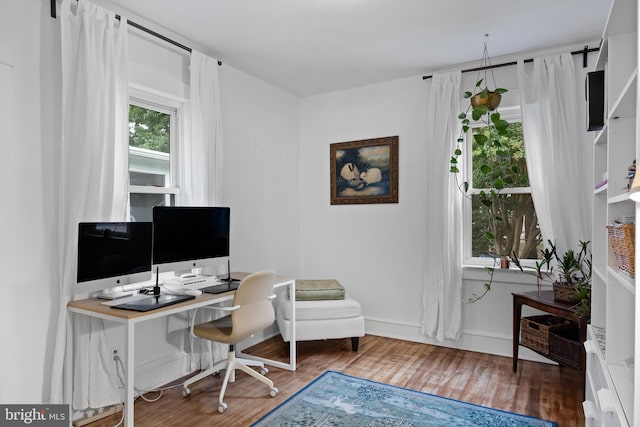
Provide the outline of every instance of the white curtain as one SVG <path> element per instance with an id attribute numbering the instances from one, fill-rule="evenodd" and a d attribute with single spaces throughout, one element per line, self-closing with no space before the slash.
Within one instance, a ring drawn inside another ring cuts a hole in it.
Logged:
<path id="1" fill-rule="evenodd" d="M 579 240 L 590 240 L 589 213 L 588 201 L 580 189 L 584 188 L 584 178 L 579 154 L 584 150 L 580 147 L 581 121 L 578 117 L 578 102 L 582 100 L 578 95 L 576 74 L 573 60 L 570 53 L 534 59 L 531 71 L 525 68 L 523 61 L 518 62 L 517 69 L 523 125 L 523 130 L 532 196 L 543 238 L 545 242 L 550 239 L 556 243 L 558 250 L 564 252 L 568 249 L 576 250 Z M 567 212 L 571 212 L 571 221 L 564 221 Z"/>
<path id="2" fill-rule="evenodd" d="M 217 59 L 209 57 L 196 51 L 192 51 L 190 67 L 190 99 L 185 129 L 180 142 L 179 152 L 181 193 L 180 204 L 193 206 L 220 205 L 222 196 L 222 128 L 220 108 L 219 67 Z M 189 336 L 190 370 L 206 369 L 213 365 L 214 360 L 219 360 L 227 357 L 227 346 Z M 200 310 L 198 322 L 211 319 L 211 310 Z"/>
<path id="3" fill-rule="evenodd" d="M 190 69 L 190 87 L 189 118 L 179 147 L 180 177 L 180 183 L 182 191 L 180 201 L 182 205 L 215 205 L 221 203 L 222 191 L 222 130 L 219 93 L 219 68 L 217 59 L 206 56 L 196 51 L 192 51 Z"/>
<path id="4" fill-rule="evenodd" d="M 127 20 L 118 21 L 114 14 L 84 0 L 63 0 L 60 11 L 62 63 L 62 138 L 61 175 L 62 197 L 59 235 L 61 275 L 59 279 L 60 304 L 58 308 L 57 329 L 51 384 L 51 403 L 73 403 L 73 409 L 97 408 L 116 403 L 120 400 L 104 338 L 103 321 L 79 316 L 71 317 L 66 310 L 67 303 L 74 294 L 78 223 L 82 221 L 126 221 L 128 185 L 128 153 L 127 38 Z"/>
<path id="5" fill-rule="evenodd" d="M 425 160 L 427 171 L 427 188 L 426 244 L 427 248 L 426 255 L 422 298 L 423 314 L 421 324 L 422 333 L 429 337 L 441 341 L 446 339 L 457 340 L 460 336 L 462 301 L 461 295 L 462 283 L 462 195 L 457 186 L 454 174 L 449 172 L 449 160 L 455 149 L 459 131 L 458 116 L 460 112 L 460 99 L 461 71 L 446 73 L 435 73 L 432 78 L 431 91 L 428 106 L 427 126 L 429 136 L 428 145 L 429 158 Z"/>

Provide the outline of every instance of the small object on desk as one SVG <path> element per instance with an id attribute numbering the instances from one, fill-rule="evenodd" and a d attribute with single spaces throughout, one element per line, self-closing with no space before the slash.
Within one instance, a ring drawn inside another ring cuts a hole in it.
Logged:
<path id="1" fill-rule="evenodd" d="M 181 274 L 179 277 L 184 279 L 185 278 L 193 278 L 197 277 L 197 275 L 192 273 L 183 273 L 185 274 Z"/>
<path id="2" fill-rule="evenodd" d="M 111 306 L 137 301 L 143 299 L 148 298 L 148 295 L 144 294 L 132 294 L 132 295 L 114 300 L 109 300 L 101 303 L 102 305 Z"/>
<path id="3" fill-rule="evenodd" d="M 153 289 L 153 294 L 157 296 L 158 295 L 160 295 L 160 291 L 159 272 L 159 267 L 157 267 L 156 270 L 156 281 L 155 285 Z"/>
<path id="4" fill-rule="evenodd" d="M 237 289 L 240 283 L 239 281 L 237 282 L 227 282 L 206 287 L 200 289 L 202 292 L 212 294 L 218 294 L 226 292 L 238 290 Z"/>
<path id="5" fill-rule="evenodd" d="M 104 291 L 97 295 L 97 299 L 114 300 L 124 298 L 133 295 L 133 292 L 129 291 L 114 291 L 104 292 Z"/>
<path id="6" fill-rule="evenodd" d="M 196 296 L 202 295 L 202 291 L 197 289 L 188 289 L 184 291 L 184 293 L 185 295 Z"/>
<path id="7" fill-rule="evenodd" d="M 112 308 L 130 310 L 134 311 L 145 312 L 165 307 L 187 301 L 195 298 L 195 296 L 189 295 L 162 294 L 157 296 L 149 296 L 133 302 L 123 304 L 113 305 Z"/>

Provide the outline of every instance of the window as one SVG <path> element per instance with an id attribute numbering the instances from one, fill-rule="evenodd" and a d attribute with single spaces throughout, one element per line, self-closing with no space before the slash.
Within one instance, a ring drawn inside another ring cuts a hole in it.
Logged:
<path id="1" fill-rule="evenodd" d="M 131 220 L 138 221 L 152 221 L 152 207 L 157 205 L 164 206 L 174 205 L 176 196 L 180 192 L 176 180 L 176 157 L 178 118 L 181 104 L 173 100 L 150 94 L 137 90 L 132 90 L 129 102 L 129 207 Z"/>
<path id="2" fill-rule="evenodd" d="M 502 112 L 502 117 L 510 122 L 506 135 L 500 136 L 501 147 L 497 147 L 490 143 L 477 143 L 475 137 L 466 139 L 473 142 L 467 155 L 471 160 L 467 167 L 470 199 L 465 206 L 466 240 L 467 258 L 471 259 L 470 263 L 487 264 L 496 256 L 511 255 L 515 251 L 520 259 L 538 259 L 542 240 L 530 188 L 524 148 L 522 125 L 519 114 L 506 115 Z M 491 188 L 496 188 L 495 180 L 504 176 L 503 188 L 491 205 L 483 203 L 482 193 L 489 194 Z M 488 136 L 489 129 L 485 123 L 477 123 L 469 132 Z M 485 237 L 488 230 L 495 236 L 495 240 Z"/>

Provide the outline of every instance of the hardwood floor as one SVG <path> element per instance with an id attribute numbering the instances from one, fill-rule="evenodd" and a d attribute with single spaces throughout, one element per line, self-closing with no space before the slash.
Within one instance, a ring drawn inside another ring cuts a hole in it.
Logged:
<path id="1" fill-rule="evenodd" d="M 191 394 L 187 399 L 181 396 L 181 387 L 168 389 L 157 402 L 150 403 L 138 398 L 135 405 L 135 425 L 140 427 L 153 426 L 247 426 L 284 401 L 325 371 L 332 370 L 355 376 L 503 410 L 527 415 L 557 422 L 559 427 L 584 426 L 584 419 L 582 411 L 583 390 L 581 374 L 573 369 L 520 360 L 517 373 L 513 373 L 511 358 L 496 356 L 374 336 L 361 337 L 359 352 L 352 353 L 350 339 L 306 342 L 298 343 L 298 364 L 295 373 L 271 367 L 268 375 L 280 391 L 276 398 L 269 397 L 267 387 L 242 373 L 238 374 L 235 383 L 229 385 L 225 397 L 229 409 L 223 414 L 217 413 L 217 397 L 223 377 L 209 377 L 191 386 Z M 248 353 L 260 354 L 274 359 L 287 360 L 288 347 L 278 335 L 252 348 Z M 115 426 L 121 418 L 119 413 L 90 424 L 90 427 Z M 148 393 L 147 397 L 152 400 L 158 393 Z"/>

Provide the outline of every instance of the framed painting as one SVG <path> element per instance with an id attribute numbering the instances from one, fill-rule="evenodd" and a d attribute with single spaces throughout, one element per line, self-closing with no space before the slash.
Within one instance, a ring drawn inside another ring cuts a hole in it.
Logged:
<path id="1" fill-rule="evenodd" d="M 330 145 L 330 197 L 331 205 L 352 204 L 398 203 L 398 136 L 387 137 L 355 141 L 336 143 Z"/>

